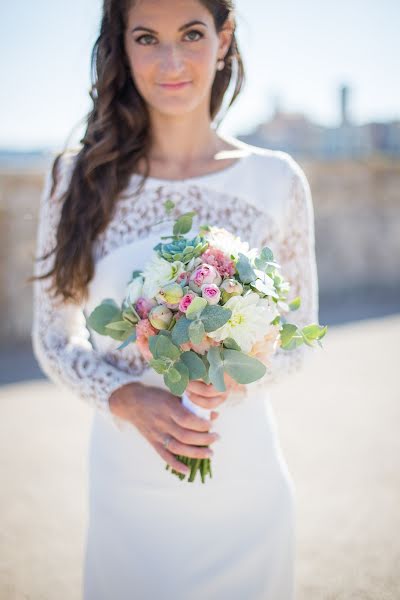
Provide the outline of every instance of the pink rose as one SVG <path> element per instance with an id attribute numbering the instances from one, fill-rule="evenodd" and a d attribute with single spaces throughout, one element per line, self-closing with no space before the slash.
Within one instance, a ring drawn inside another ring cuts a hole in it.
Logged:
<path id="1" fill-rule="evenodd" d="M 214 266 L 204 263 L 202 263 L 190 276 L 189 281 L 189 285 L 192 290 L 200 294 L 202 284 L 209 284 L 213 283 L 217 285 L 221 283 L 222 279 L 216 268 Z"/>
<path id="2" fill-rule="evenodd" d="M 191 291 L 188 292 L 188 293 L 184 295 L 179 304 L 179 310 L 183 313 L 185 313 L 195 297 L 197 297 L 195 293 Z"/>
<path id="3" fill-rule="evenodd" d="M 209 304 L 213 305 L 218 303 L 221 296 L 221 293 L 217 285 L 213 284 L 203 284 L 201 287 L 202 297 L 206 299 Z"/>

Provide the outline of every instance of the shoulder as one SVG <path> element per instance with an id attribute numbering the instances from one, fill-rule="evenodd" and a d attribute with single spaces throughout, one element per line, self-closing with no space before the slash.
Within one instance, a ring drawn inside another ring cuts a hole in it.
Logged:
<path id="1" fill-rule="evenodd" d="M 308 182 L 303 169 L 290 153 L 283 151 L 252 145 L 232 137 L 228 140 L 245 156 L 240 174 L 246 186 L 253 197 L 263 204 L 267 201 L 271 205 L 278 206 L 282 208 L 288 205 L 295 189 L 307 190 Z"/>
<path id="2" fill-rule="evenodd" d="M 257 180 L 264 180 L 264 183 L 273 182 L 289 186 L 292 184 L 294 179 L 298 179 L 302 180 L 306 178 L 305 174 L 301 166 L 293 157 L 290 153 L 284 151 L 261 147 L 247 143 L 237 138 L 231 137 L 226 137 L 226 139 L 236 146 L 247 158 L 246 162 L 249 169 Z"/>

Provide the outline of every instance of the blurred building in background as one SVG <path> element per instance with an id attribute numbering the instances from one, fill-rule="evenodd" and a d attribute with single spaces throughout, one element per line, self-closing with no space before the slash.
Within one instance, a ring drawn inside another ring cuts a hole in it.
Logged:
<path id="1" fill-rule="evenodd" d="M 344 84 L 339 91 L 339 99 L 340 121 L 337 127 L 330 127 L 314 123 L 301 113 L 282 112 L 278 100 L 275 104 L 274 114 L 270 120 L 257 126 L 253 132 L 239 137 L 245 142 L 263 147 L 287 151 L 297 158 L 329 159 L 346 158 L 362 158 L 380 154 L 392 157 L 400 157 L 400 120 L 395 120 L 388 122 L 371 122 L 358 125 L 352 123 L 349 113 L 349 104 L 350 88 Z"/>

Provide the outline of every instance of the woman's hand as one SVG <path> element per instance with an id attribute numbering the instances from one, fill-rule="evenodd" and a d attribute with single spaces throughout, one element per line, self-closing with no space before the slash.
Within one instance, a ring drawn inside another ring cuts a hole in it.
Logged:
<path id="1" fill-rule="evenodd" d="M 218 433 L 208 433 L 213 420 L 218 417 L 218 412 L 212 411 L 210 420 L 203 419 L 190 412 L 181 402 L 180 398 L 161 388 L 145 385 L 138 382 L 134 382 L 125 385 L 114 391 L 109 400 L 110 410 L 116 415 L 134 425 L 149 442 L 160 456 L 175 470 L 185 474 L 191 471 L 174 456 L 179 455 L 197 458 L 208 458 L 212 456 L 212 450 L 199 446 L 207 446 L 219 439 Z M 163 445 L 163 441 L 167 433 L 171 438 L 167 450 Z"/>
<path id="2" fill-rule="evenodd" d="M 244 385 L 238 383 L 225 372 L 224 373 L 224 377 L 225 385 L 227 389 L 223 392 L 216 390 L 212 383 L 208 384 L 201 380 L 194 380 L 190 381 L 185 391 L 191 401 L 196 404 L 204 408 L 210 409 L 218 406 L 224 402 L 229 396 L 232 391 L 244 391 L 245 387 Z"/>

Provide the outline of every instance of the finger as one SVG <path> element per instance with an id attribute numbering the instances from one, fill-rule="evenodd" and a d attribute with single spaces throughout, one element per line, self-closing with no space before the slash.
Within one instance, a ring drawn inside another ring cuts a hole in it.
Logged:
<path id="1" fill-rule="evenodd" d="M 174 410 L 170 414 L 171 420 L 175 423 L 187 429 L 191 429 L 197 431 L 209 431 L 211 424 L 211 420 L 202 418 L 196 415 L 184 406 L 181 403 L 179 406 L 174 408 Z"/>
<path id="2" fill-rule="evenodd" d="M 164 447 L 162 443 L 156 442 L 155 445 L 157 451 L 164 460 L 175 470 L 185 475 L 189 474 L 190 469 L 176 458 L 173 453 L 168 450 Z"/>
<path id="3" fill-rule="evenodd" d="M 184 444 L 180 442 L 176 438 L 172 437 L 168 445 L 168 450 L 174 454 L 179 455 L 186 456 L 192 458 L 211 458 L 214 454 L 212 449 L 204 447 L 194 445 Z"/>
<path id="4" fill-rule="evenodd" d="M 212 384 L 206 384 L 204 382 L 197 380 L 193 380 L 189 382 L 186 391 L 192 392 L 199 395 L 206 397 L 211 397 L 225 393 L 226 392 L 221 392 L 216 390 Z"/>
<path id="5" fill-rule="evenodd" d="M 200 395 L 193 393 L 188 394 L 190 400 L 201 407 L 208 409 L 215 408 L 224 402 L 227 398 L 227 393 L 224 391 L 223 395 L 211 397 L 204 397 Z"/>
<path id="6" fill-rule="evenodd" d="M 171 424 L 172 427 L 171 434 L 177 441 L 183 444 L 199 446 L 208 446 L 212 444 L 216 441 L 220 439 L 219 433 L 213 432 L 196 432 L 192 430 L 188 429 L 182 428 L 175 424 Z"/>

